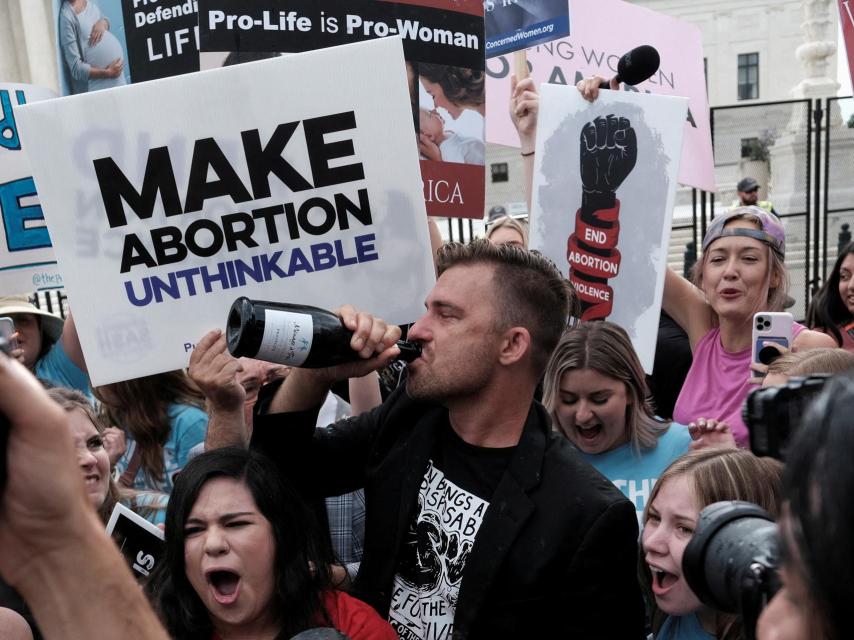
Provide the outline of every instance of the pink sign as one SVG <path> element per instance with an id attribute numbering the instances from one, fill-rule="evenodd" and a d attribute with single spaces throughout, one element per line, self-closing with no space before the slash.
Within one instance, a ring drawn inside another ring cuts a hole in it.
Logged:
<path id="1" fill-rule="evenodd" d="M 700 29 L 693 24 L 619 0 L 570 0 L 570 14 L 573 26 L 571 37 L 527 49 L 527 57 L 532 76 L 539 83 L 574 84 L 580 79 L 596 74 L 609 78 L 615 75 L 619 58 L 634 47 L 646 44 L 654 46 L 661 54 L 660 70 L 647 81 L 630 90 L 690 98 L 678 180 L 681 184 L 709 191 L 716 191 L 708 104 Z M 487 142 L 519 147 L 518 137 L 508 114 L 512 60 L 507 55 L 487 60 Z"/>
<path id="2" fill-rule="evenodd" d="M 843 35 L 847 52 L 847 58 L 849 66 L 849 72 L 852 77 L 852 82 L 854 82 L 854 2 L 851 0 L 839 0 L 840 17 Z"/>

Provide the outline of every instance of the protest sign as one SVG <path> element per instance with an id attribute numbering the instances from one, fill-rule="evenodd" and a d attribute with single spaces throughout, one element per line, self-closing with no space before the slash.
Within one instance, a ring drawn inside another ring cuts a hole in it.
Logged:
<path id="1" fill-rule="evenodd" d="M 107 525 L 107 532 L 113 539 L 137 579 L 142 582 L 146 580 L 165 554 L 164 533 L 159 528 L 120 503 L 116 503 Z"/>
<path id="2" fill-rule="evenodd" d="M 25 104 L 57 97 L 51 90 L 32 85 L 0 83 L 0 222 L 0 296 L 61 287 L 63 283 L 57 268 L 51 241 L 36 191 L 29 163 L 23 150 L 26 144 L 21 138 L 17 126 L 16 115 L 20 106 Z"/>
<path id="3" fill-rule="evenodd" d="M 852 78 L 852 82 L 854 82 L 854 8 L 851 0 L 839 0 L 840 22 L 847 55 L 849 73 Z"/>
<path id="4" fill-rule="evenodd" d="M 230 305 L 236 297 L 298 302 L 332 309 L 348 301 L 399 325 L 417 319 L 434 278 L 415 144 L 411 137 L 411 115 L 400 39 L 386 39 L 161 80 L 22 107 L 19 119 L 70 300 L 93 385 L 185 367 L 194 342 L 210 329 L 223 328 Z"/>
<path id="5" fill-rule="evenodd" d="M 581 79 L 597 74 L 609 79 L 617 73 L 617 63 L 623 54 L 640 45 L 652 45 L 660 52 L 661 69 L 648 80 L 635 87 L 624 86 L 623 90 L 666 95 L 689 97 L 679 178 L 679 183 L 715 192 L 714 164 L 703 58 L 701 32 L 695 25 L 619 0 L 571 0 L 572 36 L 537 46 L 526 52 L 532 75 L 536 81 L 573 86 Z M 512 146 L 519 146 L 518 136 L 508 114 L 512 62 L 506 55 L 487 60 L 487 141 Z"/>
<path id="6" fill-rule="evenodd" d="M 553 260 L 570 279 L 582 304 L 582 320 L 607 319 L 626 329 L 647 373 L 652 371 L 680 153 L 684 128 L 680 126 L 689 102 L 684 98 L 604 91 L 593 104 L 586 102 L 575 88 L 543 84 L 536 146 L 530 244 Z"/>
<path id="7" fill-rule="evenodd" d="M 63 95 L 77 94 L 191 72 L 198 71 L 198 19 L 195 0 L 88 0 L 79 14 L 67 0 L 52 0 L 57 37 L 57 60 L 60 78 L 60 85 Z"/>
<path id="8" fill-rule="evenodd" d="M 568 0 L 484 0 L 486 43 L 486 56 L 491 57 L 521 50 L 535 45 L 570 36 L 570 23 Z"/>
<path id="9" fill-rule="evenodd" d="M 420 147 L 424 197 L 428 214 L 436 216 L 482 218 L 485 198 L 485 137 L 484 28 L 482 0 L 350 0 L 345 3 L 333 0 L 199 0 L 200 54 L 202 68 L 211 68 L 283 53 L 307 51 L 336 45 L 391 36 L 402 37 L 407 66 L 414 133 Z"/>

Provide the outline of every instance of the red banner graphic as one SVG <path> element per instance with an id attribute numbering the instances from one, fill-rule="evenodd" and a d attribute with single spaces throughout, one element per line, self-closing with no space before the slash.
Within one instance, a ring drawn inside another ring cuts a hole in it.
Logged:
<path id="1" fill-rule="evenodd" d="M 839 0 L 840 20 L 847 53 L 847 57 L 849 69 L 852 79 L 852 83 L 854 83 L 854 1 L 850 0 Z"/>

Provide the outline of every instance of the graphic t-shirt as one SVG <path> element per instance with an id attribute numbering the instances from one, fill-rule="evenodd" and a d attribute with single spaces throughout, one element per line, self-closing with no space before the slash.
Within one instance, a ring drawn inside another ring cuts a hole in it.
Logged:
<path id="1" fill-rule="evenodd" d="M 659 437 L 655 448 L 642 450 L 637 454 L 630 442 L 610 451 L 599 454 L 588 454 L 580 451 L 582 457 L 615 485 L 635 506 L 639 522 L 642 523 L 642 514 L 655 483 L 663 471 L 676 459 L 688 452 L 691 440 L 687 427 L 671 422 L 666 432 Z"/>
<path id="2" fill-rule="evenodd" d="M 417 507 L 405 538 L 394 582 L 389 621 L 402 640 L 451 639 L 458 595 L 466 563 L 491 498 L 506 468 L 514 448 L 492 449 L 477 447 L 464 443 L 447 423 L 442 429 L 421 484 Z"/>

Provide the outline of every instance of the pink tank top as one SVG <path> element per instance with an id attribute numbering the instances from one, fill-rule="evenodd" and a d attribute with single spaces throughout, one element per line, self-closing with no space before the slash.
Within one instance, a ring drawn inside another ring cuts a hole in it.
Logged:
<path id="1" fill-rule="evenodd" d="M 687 375 L 674 409 L 674 421 L 686 425 L 700 418 L 720 420 L 729 424 L 739 447 L 749 448 L 749 432 L 742 418 L 742 407 L 749 392 L 758 386 L 747 383 L 752 374 L 750 368 L 751 348 L 733 353 L 725 351 L 721 343 L 719 329 L 715 328 L 702 337 L 694 349 L 692 365 Z M 793 323 L 793 338 L 806 329 L 803 325 Z"/>

